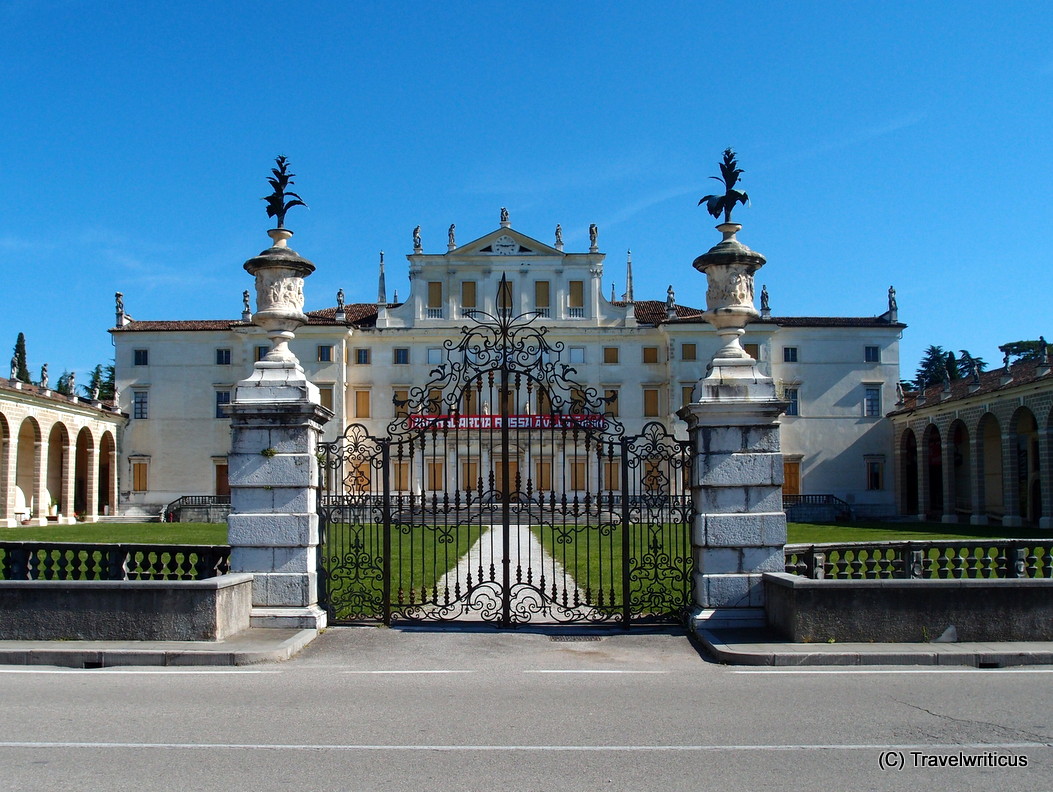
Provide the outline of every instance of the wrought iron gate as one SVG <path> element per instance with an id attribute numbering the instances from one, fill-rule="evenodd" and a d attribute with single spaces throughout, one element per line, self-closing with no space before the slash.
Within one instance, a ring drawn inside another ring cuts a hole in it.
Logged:
<path id="1" fill-rule="evenodd" d="M 551 342 L 533 314 L 491 316 L 478 311 L 458 339 L 445 341 L 445 362 L 431 371 L 431 380 L 395 402 L 397 414 L 384 436 L 373 436 L 361 425 L 350 425 L 338 441 L 320 446 L 320 598 L 332 623 L 477 619 L 507 626 L 529 622 L 647 622 L 680 620 L 691 598 L 689 448 L 654 421 L 630 436 L 614 415 L 615 398 L 575 382 L 562 342 Z"/>

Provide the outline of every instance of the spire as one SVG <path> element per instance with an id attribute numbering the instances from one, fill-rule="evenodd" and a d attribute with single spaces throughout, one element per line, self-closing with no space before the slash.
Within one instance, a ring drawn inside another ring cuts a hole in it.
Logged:
<path id="1" fill-rule="evenodd" d="M 627 263 L 626 286 L 626 291 L 623 297 L 623 301 L 629 303 L 634 303 L 633 284 L 632 268 L 631 249 L 627 251 Z"/>
<path id="2" fill-rule="evenodd" d="M 611 284 L 611 293 L 610 302 L 613 303 L 616 301 L 615 285 L 613 281 Z"/>
<path id="3" fill-rule="evenodd" d="M 378 298 L 377 299 L 378 304 L 387 305 L 386 292 L 385 274 L 384 267 L 384 252 L 380 250 L 379 271 Z"/>

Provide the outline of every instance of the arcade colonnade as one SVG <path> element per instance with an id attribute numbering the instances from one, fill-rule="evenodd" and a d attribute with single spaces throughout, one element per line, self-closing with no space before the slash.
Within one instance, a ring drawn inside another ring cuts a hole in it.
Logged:
<path id="1" fill-rule="evenodd" d="M 45 525 L 50 521 L 69 524 L 79 520 L 95 522 L 103 515 L 115 515 L 118 492 L 118 435 L 125 422 L 125 416 L 100 402 L 64 396 L 53 391 L 22 383 L 9 381 L 0 386 L 0 525 L 13 526 L 18 524 Z"/>
<path id="2" fill-rule="evenodd" d="M 1031 526 L 1053 530 L 1053 376 L 1048 365 L 1031 363 L 985 373 L 979 382 L 958 381 L 949 386 L 936 386 L 909 400 L 891 415 L 895 428 L 896 483 L 899 513 L 927 519 L 978 524 L 996 521 L 1007 527 Z"/>

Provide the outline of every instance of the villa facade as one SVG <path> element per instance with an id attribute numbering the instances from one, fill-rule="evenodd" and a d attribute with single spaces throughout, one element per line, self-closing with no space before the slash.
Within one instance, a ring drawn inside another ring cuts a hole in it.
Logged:
<path id="1" fill-rule="evenodd" d="M 445 253 L 425 254 L 418 244 L 408 257 L 410 293 L 404 301 L 388 300 L 381 261 L 377 302 L 343 304 L 309 312 L 291 345 L 326 406 L 336 412 L 322 439 L 333 440 L 350 424 L 359 423 L 381 436 L 413 389 L 427 384 L 430 371 L 444 361 L 444 342 L 455 340 L 476 315 L 529 314 L 562 346 L 560 356 L 574 367 L 577 380 L 597 389 L 629 433 L 656 419 L 679 436 L 686 437 L 686 424 L 677 417 L 719 345 L 714 328 L 701 319 L 703 308 L 677 304 L 672 287 L 664 300 L 635 300 L 629 262 L 622 299 L 603 295 L 604 256 L 594 245 L 584 253 L 564 252 L 561 239 L 550 245 L 516 231 L 505 219 L 497 229 L 462 246 L 451 241 Z M 891 514 L 896 504 L 891 476 L 892 424 L 884 417 L 895 401 L 899 372 L 899 342 L 903 328 L 894 309 L 871 317 L 775 317 L 764 307 L 761 320 L 748 325 L 742 343 L 775 381 L 788 406 L 781 423 L 786 493 L 832 494 L 852 504 L 860 513 Z M 226 494 L 230 430 L 226 410 L 234 387 L 269 348 L 267 338 L 246 310 L 238 319 L 134 321 L 120 307 L 113 330 L 120 409 L 130 416 L 121 447 L 121 509 L 151 513 L 182 495 Z M 484 415 L 494 411 L 493 405 L 478 404 L 471 411 Z M 428 482 L 406 482 L 408 488 L 428 488 Z"/>

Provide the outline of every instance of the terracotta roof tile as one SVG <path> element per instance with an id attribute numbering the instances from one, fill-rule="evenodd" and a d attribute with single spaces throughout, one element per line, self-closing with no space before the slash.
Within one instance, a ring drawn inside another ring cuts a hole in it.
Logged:
<path id="1" fill-rule="evenodd" d="M 962 400 L 971 397 L 1005 391 L 1052 377 L 1053 372 L 1039 373 L 1038 369 L 1040 364 L 1038 361 L 1016 362 L 1011 367 L 1012 380 L 1004 385 L 1001 380 L 1006 370 L 1002 367 L 981 373 L 979 387 L 975 387 L 971 377 L 955 380 L 950 383 L 950 393 L 943 393 L 943 384 L 935 384 L 922 391 L 905 393 L 903 405 L 887 414 L 897 415 Z M 923 393 L 926 400 L 920 402 Z"/>

